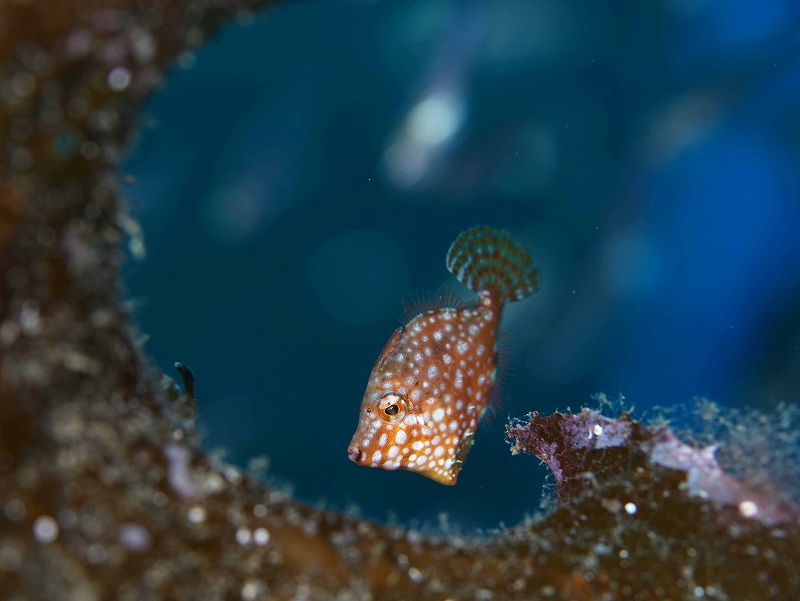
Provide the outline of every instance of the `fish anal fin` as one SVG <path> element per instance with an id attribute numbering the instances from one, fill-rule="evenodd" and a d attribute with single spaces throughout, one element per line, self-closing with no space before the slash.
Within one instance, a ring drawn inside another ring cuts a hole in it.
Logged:
<path id="1" fill-rule="evenodd" d="M 496 353 L 494 379 L 490 393 L 490 399 L 484 411 L 479 427 L 485 425 L 491 427 L 506 404 L 505 390 L 510 378 L 511 374 L 519 364 L 518 350 L 512 342 L 509 334 L 501 329 L 498 333 L 495 349 Z"/>

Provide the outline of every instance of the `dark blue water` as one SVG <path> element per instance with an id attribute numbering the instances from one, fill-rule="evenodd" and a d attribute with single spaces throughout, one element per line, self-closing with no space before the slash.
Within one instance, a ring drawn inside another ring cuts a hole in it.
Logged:
<path id="1" fill-rule="evenodd" d="M 586 0 L 313 2 L 295 4 L 229 27 L 203 49 L 183 58 L 148 106 L 124 171 L 135 179 L 126 189 L 132 213 L 144 228 L 147 255 L 126 265 L 129 296 L 138 304 L 134 319 L 150 337 L 146 348 L 166 372 L 175 361 L 187 362 L 196 373 L 204 442 L 242 465 L 257 455 L 270 457 L 270 472 L 294 483 L 299 497 L 343 507 L 354 502 L 370 517 L 433 520 L 444 511 L 464 526 L 513 524 L 538 507 L 545 470 L 529 457 L 511 457 L 502 434 L 507 417 L 591 404 L 593 394 L 623 395 L 637 411 L 709 397 L 724 405 L 767 407 L 776 400 L 798 401 L 800 373 L 800 4 L 790 0 L 680 0 L 605 2 Z M 508 229 L 531 249 L 543 275 L 541 291 L 506 311 L 513 363 L 495 419 L 481 428 L 457 486 L 448 489 L 409 472 L 386 472 L 354 466 L 345 455 L 371 365 L 402 313 L 402 300 L 418 289 L 436 290 L 442 283 L 464 293 L 443 265 L 447 248 L 459 232 L 478 223 Z"/>

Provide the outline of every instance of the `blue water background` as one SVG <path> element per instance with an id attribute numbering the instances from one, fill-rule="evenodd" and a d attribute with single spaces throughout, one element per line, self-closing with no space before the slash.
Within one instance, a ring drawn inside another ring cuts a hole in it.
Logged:
<path id="1" fill-rule="evenodd" d="M 708 397 L 728 406 L 770 407 L 777 400 L 797 402 L 800 380 L 800 4 L 791 0 L 681 0 L 602 2 L 591 0 L 412 0 L 400 2 L 304 2 L 241 18 L 203 48 L 183 56 L 141 118 L 141 130 L 124 167 L 129 211 L 143 226 L 147 253 L 126 263 L 126 285 L 135 321 L 149 336 L 145 347 L 166 373 L 177 360 L 195 370 L 204 443 L 240 466 L 263 454 L 270 458 L 270 472 L 293 483 L 298 497 L 342 508 L 354 503 L 369 517 L 436 521 L 442 512 L 466 528 L 514 523 L 538 507 L 545 471 L 532 457 L 510 455 L 503 432 L 507 417 L 591 404 L 593 394 L 622 395 L 637 411 Z M 447 286 L 470 298 L 444 267 L 445 252 L 457 233 L 477 223 L 508 229 L 530 249 L 541 268 L 542 290 L 506 311 L 512 363 L 494 419 L 483 425 L 456 487 L 443 487 L 414 474 L 362 468 L 347 461 L 346 451 L 372 364 L 414 291 Z"/>

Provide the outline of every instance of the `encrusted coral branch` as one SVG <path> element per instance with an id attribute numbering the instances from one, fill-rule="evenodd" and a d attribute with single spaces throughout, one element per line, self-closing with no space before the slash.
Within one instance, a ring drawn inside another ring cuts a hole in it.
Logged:
<path id="1" fill-rule="evenodd" d="M 648 430 L 625 418 L 609 422 L 592 413 L 533 419 L 510 429 L 517 450 L 530 450 L 554 468 L 561 503 L 546 518 L 491 537 L 429 537 L 307 507 L 228 466 L 217 464 L 199 448 L 194 432 L 192 400 L 164 389 L 141 355 L 120 299 L 118 278 L 122 244 L 129 226 L 119 199 L 116 166 L 140 105 L 178 54 L 201 43 L 227 16 L 270 2 L 234 0 L 45 0 L 38 2 L 10 0 L 0 5 L 0 464 L 0 590 L 7 599 L 504 599 L 797 598 L 800 551 L 797 521 L 789 511 L 754 496 L 719 470 L 710 452 L 695 452 L 663 430 Z M 515 494 L 512 482 L 499 494 Z"/>

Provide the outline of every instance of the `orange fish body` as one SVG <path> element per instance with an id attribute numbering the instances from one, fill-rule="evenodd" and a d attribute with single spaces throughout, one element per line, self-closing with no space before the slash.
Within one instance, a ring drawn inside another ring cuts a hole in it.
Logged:
<path id="1" fill-rule="evenodd" d="M 480 295 L 478 302 L 469 306 L 436 308 L 422 313 L 394 332 L 384 347 L 373 368 L 361 406 L 359 424 L 348 448 L 348 455 L 356 464 L 387 469 L 404 469 L 414 471 L 443 484 L 453 485 L 471 447 L 477 427 L 492 399 L 497 366 L 497 337 L 501 314 L 506 303 L 524 298 L 538 289 L 538 273 L 528 252 L 506 232 L 479 226 L 463 232 L 453 243 L 447 255 L 447 267 L 464 285 Z"/>

